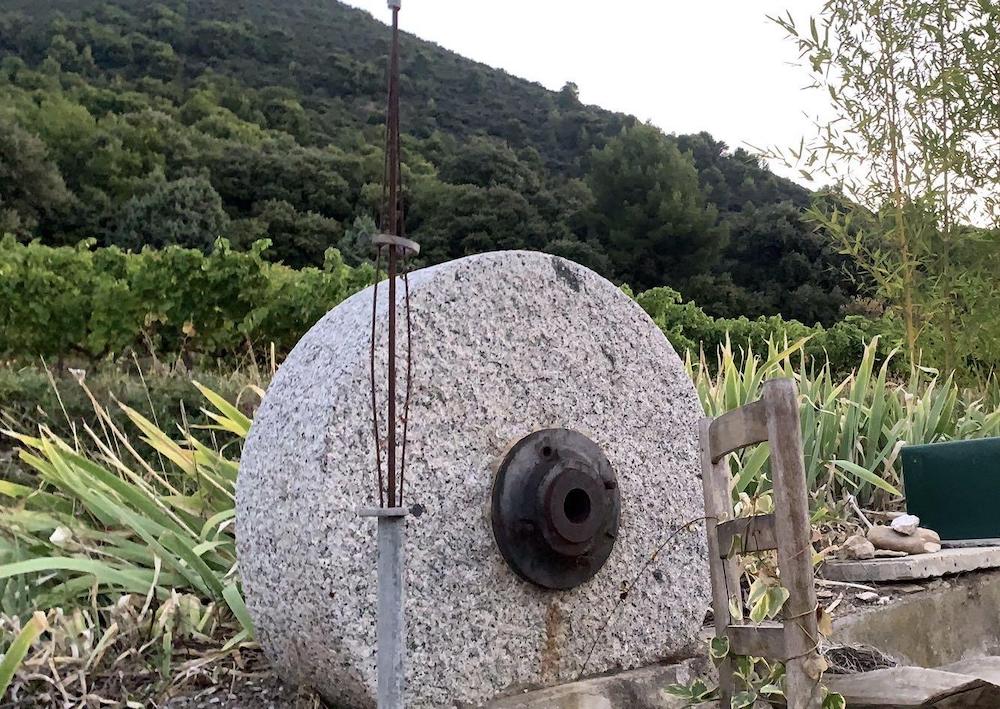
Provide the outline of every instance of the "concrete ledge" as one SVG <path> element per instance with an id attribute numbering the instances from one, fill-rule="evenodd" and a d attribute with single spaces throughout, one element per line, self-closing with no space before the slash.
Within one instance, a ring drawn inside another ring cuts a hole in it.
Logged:
<path id="1" fill-rule="evenodd" d="M 861 609 L 835 619 L 832 643 L 845 645 L 864 645 L 878 648 L 903 665 L 937 668 L 969 658 L 1000 655 L 1000 572 L 986 571 L 931 582 L 930 587 L 922 592 L 905 595 L 888 604 Z"/>
<path id="2" fill-rule="evenodd" d="M 918 580 L 971 571 L 1000 568 L 1000 546 L 988 547 L 950 548 L 933 553 L 914 555 L 904 557 L 853 561 L 828 561 L 822 567 L 820 575 L 829 580 L 852 582 L 884 582 Z"/>
<path id="3" fill-rule="evenodd" d="M 823 678 L 830 690 L 843 695 L 849 707 L 853 709 L 902 709 L 921 707 L 980 709 L 994 709 L 1000 701 L 1000 688 L 974 677 L 938 670 L 913 667 L 898 667 L 851 675 L 829 675 Z"/>
<path id="4" fill-rule="evenodd" d="M 686 684 L 709 671 L 707 659 L 694 658 L 678 664 L 653 666 L 625 672 L 614 675 L 589 679 L 549 688 L 496 699 L 484 705 L 481 709 L 684 709 L 685 701 L 666 694 L 665 689 L 672 684 Z"/>

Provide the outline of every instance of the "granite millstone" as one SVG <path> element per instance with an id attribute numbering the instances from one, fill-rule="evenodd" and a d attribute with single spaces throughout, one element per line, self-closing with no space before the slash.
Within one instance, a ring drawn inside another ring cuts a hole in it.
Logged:
<path id="1" fill-rule="evenodd" d="M 418 708 L 475 705 L 521 687 L 551 685 L 588 674 L 645 666 L 686 649 L 696 637 L 710 596 L 703 527 L 697 523 L 659 549 L 672 531 L 704 514 L 698 472 L 697 423 L 702 411 L 692 384 L 668 341 L 644 312 L 611 283 L 571 261 L 538 253 L 498 252 L 465 258 L 412 273 L 410 280 L 414 364 L 404 505 L 420 505 L 424 513 L 407 517 L 407 704 Z M 240 570 L 259 641 L 284 678 L 316 688 L 337 706 L 374 707 L 375 661 L 375 521 L 358 517 L 357 509 L 375 502 L 369 356 L 373 294 L 369 288 L 334 308 L 302 338 L 278 371 L 257 414 L 244 451 L 237 488 L 237 536 Z M 581 431 L 601 446 L 617 474 L 622 503 L 619 535 L 607 564 L 588 583 L 567 591 L 545 591 L 520 579 L 507 567 L 493 539 L 489 515 L 491 484 L 497 459 L 512 441 L 543 427 L 564 427 Z M 386 302 L 383 296 L 376 310 L 377 372 L 385 372 Z M 379 402 L 386 401 L 380 374 Z"/>

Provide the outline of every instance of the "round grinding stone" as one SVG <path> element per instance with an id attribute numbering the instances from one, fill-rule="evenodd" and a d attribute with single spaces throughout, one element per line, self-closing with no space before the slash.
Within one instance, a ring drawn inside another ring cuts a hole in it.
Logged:
<path id="1" fill-rule="evenodd" d="M 536 252 L 498 252 L 465 258 L 412 273 L 410 281 L 414 364 L 404 505 L 422 509 L 406 519 L 407 704 L 416 708 L 478 705 L 504 692 L 650 664 L 685 651 L 695 641 L 710 597 L 703 525 L 696 524 L 658 550 L 674 529 L 703 515 L 696 432 L 701 409 L 692 384 L 668 341 L 643 311 L 610 282 L 572 262 Z M 317 688 L 336 706 L 373 707 L 375 687 L 376 521 L 358 516 L 357 509 L 376 502 L 369 371 L 372 295 L 370 288 L 336 306 L 302 338 L 278 371 L 255 418 L 243 455 L 237 489 L 236 526 L 240 572 L 259 641 L 284 678 Z M 507 565 L 495 542 L 490 516 L 493 476 L 500 460 L 515 441 L 546 427 L 579 431 L 600 447 L 614 471 L 620 497 L 620 519 L 611 555 L 592 579 L 565 591 L 545 590 L 523 579 Z M 378 398 L 385 403 L 387 309 L 383 282 L 376 317 Z M 405 319 L 400 317 L 399 390 L 405 391 Z"/>

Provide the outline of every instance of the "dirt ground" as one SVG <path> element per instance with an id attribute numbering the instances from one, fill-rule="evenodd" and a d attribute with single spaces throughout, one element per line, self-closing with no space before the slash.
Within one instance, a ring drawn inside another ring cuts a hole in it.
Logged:
<path id="1" fill-rule="evenodd" d="M 163 709 L 196 709 L 204 707 L 223 709 L 329 709 L 316 693 L 287 685 L 281 681 L 269 666 L 260 650 L 242 650 L 242 667 L 225 667 L 221 676 L 204 675 L 193 678 L 190 682 L 175 686 L 167 697 L 155 705 Z"/>
<path id="2" fill-rule="evenodd" d="M 309 693 L 303 693 L 282 683 L 273 673 L 267 672 L 259 675 L 234 678 L 228 686 L 213 685 L 203 688 L 184 688 L 179 695 L 169 699 L 159 705 L 164 709 L 199 709 L 205 707 L 224 709 L 304 709 L 308 707 L 322 707 L 326 706 L 317 698 Z"/>

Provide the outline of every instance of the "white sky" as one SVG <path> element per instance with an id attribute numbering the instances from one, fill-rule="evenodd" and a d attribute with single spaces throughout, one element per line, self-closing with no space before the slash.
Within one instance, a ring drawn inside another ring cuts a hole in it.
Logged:
<path id="1" fill-rule="evenodd" d="M 800 27 L 821 7 L 823 0 L 578 0 L 574 3 L 554 0 L 402 0 L 401 28 L 460 54 L 556 90 L 570 80 L 579 86 L 581 100 L 650 121 L 668 133 L 687 133 L 705 130 L 734 147 L 798 145 L 800 137 L 812 135 L 810 120 L 803 113 L 813 115 L 824 106 L 821 94 L 801 90 L 807 80 L 802 68 L 790 65 L 796 58 L 796 48 L 766 16 L 791 11 Z M 390 17 L 385 0 L 345 0 L 384 21 Z M 791 175 L 774 164 L 775 171 Z"/>

